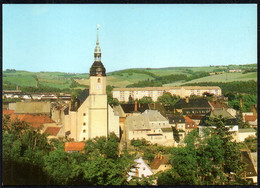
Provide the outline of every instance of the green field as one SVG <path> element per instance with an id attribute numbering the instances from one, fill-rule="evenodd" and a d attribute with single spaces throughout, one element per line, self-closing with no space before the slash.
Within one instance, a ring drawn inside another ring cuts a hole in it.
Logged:
<path id="1" fill-rule="evenodd" d="M 174 67 L 155 69 L 132 69 L 132 73 L 130 69 L 124 70 L 107 73 L 107 85 L 111 85 L 117 87 L 125 87 L 128 85 L 136 83 L 139 81 L 148 80 L 146 79 L 152 80 L 156 76 L 164 76 L 169 75 L 184 74 L 189 77 L 195 72 L 208 72 L 208 73 L 219 70 L 232 69 L 246 69 L 257 68 L 257 64 L 251 64 L 247 65 L 233 65 L 225 66 L 183 67 Z M 58 72 L 33 72 L 23 71 L 9 72 L 3 71 L 3 87 L 11 84 L 21 86 L 29 86 L 36 87 L 36 79 L 38 79 L 38 84 L 46 86 L 58 88 L 62 89 L 66 88 L 70 88 L 70 84 L 72 83 L 71 79 L 73 79 L 80 84 L 85 85 L 89 85 L 88 73 L 81 74 L 77 74 Z M 183 81 L 179 81 L 169 84 L 165 84 L 165 86 L 178 86 L 187 83 L 210 82 L 225 82 L 240 81 L 257 80 L 257 72 L 249 72 L 245 74 L 239 73 L 226 73 L 218 75 L 214 75 L 200 78 L 192 80 L 188 82 Z M 85 86 L 81 86 L 78 88 L 82 88 Z"/>
<path id="2" fill-rule="evenodd" d="M 192 83 L 207 82 L 225 82 L 240 81 L 244 81 L 253 80 L 257 81 L 257 72 L 254 72 L 245 74 L 239 73 L 227 73 L 216 75 L 209 76 L 193 80 L 186 82 L 178 82 L 167 84 L 164 85 L 166 86 L 177 86 L 188 83 Z"/>

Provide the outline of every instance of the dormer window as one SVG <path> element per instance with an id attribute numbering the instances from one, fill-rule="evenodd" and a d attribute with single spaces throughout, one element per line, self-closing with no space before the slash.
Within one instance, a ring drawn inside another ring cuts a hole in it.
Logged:
<path id="1" fill-rule="evenodd" d="M 99 77 L 97 81 L 99 83 L 101 83 L 101 79 Z"/>

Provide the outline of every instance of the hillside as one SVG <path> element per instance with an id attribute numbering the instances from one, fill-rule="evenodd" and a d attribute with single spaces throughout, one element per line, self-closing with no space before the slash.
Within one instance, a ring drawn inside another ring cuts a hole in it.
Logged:
<path id="1" fill-rule="evenodd" d="M 240 65 L 218 66 L 190 67 L 172 67 L 156 69 L 147 68 L 145 69 L 129 69 L 116 71 L 107 73 L 107 85 L 111 85 L 115 87 L 125 87 L 131 85 L 135 86 L 139 82 L 147 83 L 157 82 L 162 85 L 167 86 L 176 86 L 189 83 L 212 82 L 225 82 L 240 81 L 257 80 L 257 64 L 250 64 L 248 65 Z M 58 72 L 38 72 L 20 71 L 12 69 L 8 69 L 3 72 L 3 89 L 13 89 L 17 86 L 24 87 L 46 87 L 62 89 L 83 89 L 89 85 L 88 73 L 77 74 Z M 209 73 L 226 71 L 233 69 L 240 69 L 247 72 L 246 74 L 242 73 L 227 73 L 209 76 Z"/>

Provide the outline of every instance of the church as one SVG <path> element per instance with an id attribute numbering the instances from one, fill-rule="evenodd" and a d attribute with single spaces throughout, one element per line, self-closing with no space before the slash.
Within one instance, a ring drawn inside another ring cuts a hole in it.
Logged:
<path id="1" fill-rule="evenodd" d="M 69 138 L 75 141 L 83 141 L 85 140 L 103 136 L 107 137 L 110 133 L 114 132 L 119 138 L 119 116 L 113 110 L 111 106 L 107 103 L 106 84 L 106 70 L 101 60 L 101 49 L 99 45 L 99 36 L 98 34 L 99 28 L 97 28 L 97 38 L 96 45 L 94 53 L 94 62 L 91 67 L 89 74 L 89 89 L 85 89 L 71 106 L 68 112 L 65 116 L 64 126 L 67 138 Z"/>

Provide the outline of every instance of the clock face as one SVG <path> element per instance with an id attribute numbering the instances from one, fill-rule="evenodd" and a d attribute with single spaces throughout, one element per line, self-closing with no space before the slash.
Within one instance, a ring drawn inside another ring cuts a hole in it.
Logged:
<path id="1" fill-rule="evenodd" d="M 101 89 L 101 85 L 97 85 L 97 89 Z"/>

